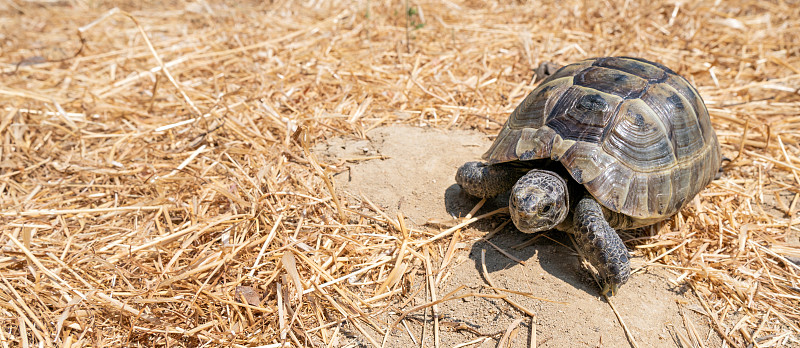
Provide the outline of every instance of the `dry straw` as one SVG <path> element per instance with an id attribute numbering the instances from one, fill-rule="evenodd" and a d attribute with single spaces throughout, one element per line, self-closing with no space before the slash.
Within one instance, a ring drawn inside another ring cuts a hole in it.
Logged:
<path id="1" fill-rule="evenodd" d="M 432 252 L 432 244 L 452 250 L 465 223 L 445 231 L 407 225 L 402 217 L 390 217 L 366 199 L 351 199 L 339 193 L 329 177 L 339 167 L 314 158 L 308 148 L 333 136 L 361 137 L 372 127 L 402 123 L 443 128 L 472 128 L 495 135 L 510 110 L 533 88 L 533 68 L 543 61 L 566 63 L 593 56 L 634 55 L 662 62 L 692 80 L 706 100 L 725 155 L 732 159 L 723 175 L 673 219 L 650 230 L 652 235 L 628 241 L 648 261 L 646 267 L 662 267 L 674 273 L 673 283 L 693 289 L 718 335 L 730 346 L 788 346 L 800 344 L 800 250 L 798 246 L 800 186 L 800 6 L 794 1 L 767 2 L 747 0 L 685 2 L 625 1 L 486 2 L 298 1 L 111 4 L 80 1 L 10 1 L 0 3 L 0 277 L 0 346 L 182 346 L 213 345 L 270 347 L 344 344 L 343 325 L 356 332 L 361 342 L 378 347 L 396 329 L 411 333 L 403 316 L 410 313 L 440 316 L 442 302 L 474 295 L 463 291 L 437 296 L 435 290 L 452 256 Z M 472 337 L 470 345 L 492 338 L 506 342 L 518 335 L 518 320 L 505 331 Z M 410 298 L 429 293 L 429 303 L 410 305 Z M 706 337 L 679 334 L 686 345 Z M 439 324 L 424 334 L 439 342 Z M 378 319 L 387 313 L 396 325 Z"/>

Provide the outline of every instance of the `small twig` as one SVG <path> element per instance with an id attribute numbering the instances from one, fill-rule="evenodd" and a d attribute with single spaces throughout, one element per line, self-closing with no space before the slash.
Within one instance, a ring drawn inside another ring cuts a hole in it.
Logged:
<path id="1" fill-rule="evenodd" d="M 523 320 L 523 318 L 516 318 L 506 329 L 506 330 L 503 335 L 498 342 L 497 347 L 500 348 L 509 347 L 511 343 L 512 342 L 508 342 L 508 340 L 511 334 L 519 325 Z"/>
<path id="2" fill-rule="evenodd" d="M 737 155 L 732 159 L 725 165 L 725 169 L 726 169 L 732 166 L 735 161 L 742 155 L 744 148 L 747 135 L 749 128 L 749 120 L 746 120 L 745 123 L 738 149 Z"/>
<path id="3" fill-rule="evenodd" d="M 737 347 L 740 345 L 735 342 L 722 330 L 721 325 L 718 320 L 709 307 L 707 303 L 700 293 L 697 290 L 696 286 L 690 282 L 690 285 L 695 295 L 699 300 L 701 304 L 706 312 L 707 316 L 711 319 L 713 324 L 712 326 L 719 336 L 726 341 L 732 347 Z"/>
<path id="4" fill-rule="evenodd" d="M 507 213 L 509 207 L 504 207 L 495 210 L 491 212 L 474 217 L 466 220 L 436 235 L 426 240 L 415 242 L 418 246 L 422 246 L 428 244 L 445 237 L 460 229 L 477 221 L 494 215 L 503 213 Z"/>
<path id="5" fill-rule="evenodd" d="M 622 327 L 624 331 L 626 336 L 630 343 L 634 348 L 638 348 L 638 345 L 632 333 L 624 321 L 611 300 L 608 296 L 604 294 L 603 296 L 611 308 Z"/>
<path id="6" fill-rule="evenodd" d="M 487 281 L 494 290 L 499 294 L 498 287 L 494 283 L 489 274 L 486 268 L 485 261 L 485 249 L 481 249 L 481 265 L 483 274 Z M 513 300 L 503 295 L 503 299 L 515 308 L 532 317 L 535 316 L 535 313 Z"/>

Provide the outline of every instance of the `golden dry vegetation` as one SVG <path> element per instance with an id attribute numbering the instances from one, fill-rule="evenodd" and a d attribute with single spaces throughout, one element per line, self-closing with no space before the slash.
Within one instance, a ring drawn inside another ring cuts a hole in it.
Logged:
<path id="1" fill-rule="evenodd" d="M 800 5 L 795 1 L 721 1 L 669 2 L 632 0 L 495 2 L 491 1 L 395 1 L 147 2 L 10 0 L 0 3 L 0 325 L 0 346 L 265 346 L 329 344 L 340 335 L 337 324 L 347 322 L 368 343 L 379 347 L 390 325 L 375 318 L 387 311 L 422 311 L 406 302 L 417 289 L 404 289 L 404 279 L 445 267 L 448 258 L 427 248 L 448 249 L 456 228 L 415 227 L 363 200 L 338 196 L 330 177 L 341 165 L 318 161 L 308 149 L 332 136 L 363 137 L 366 131 L 380 125 L 409 124 L 445 129 L 470 128 L 494 135 L 516 104 L 535 87 L 533 69 L 546 60 L 561 64 L 596 56 L 631 55 L 659 61 L 691 80 L 705 98 L 725 155 L 732 159 L 723 175 L 672 220 L 647 237 L 628 243 L 632 251 L 646 257 L 648 266 L 670 269 L 675 284 L 688 284 L 703 305 L 704 314 L 727 346 L 790 346 L 800 344 L 800 218 Z M 345 280 L 357 273 L 363 281 L 354 285 Z M 462 292 L 440 296 L 440 301 L 469 294 Z"/>

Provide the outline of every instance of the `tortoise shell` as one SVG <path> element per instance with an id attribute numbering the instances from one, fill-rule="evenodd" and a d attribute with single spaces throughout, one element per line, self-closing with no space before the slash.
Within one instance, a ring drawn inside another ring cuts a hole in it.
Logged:
<path id="1" fill-rule="evenodd" d="M 664 219 L 676 213 L 716 176 L 720 163 L 719 144 L 706 108 L 698 92 L 682 77 L 660 64 L 637 58 L 609 57 L 586 60 L 563 67 L 543 81 L 512 113 L 494 142 L 483 158 L 490 163 L 544 159 L 559 161 L 568 171 L 575 181 L 583 185 L 599 202 L 612 211 L 624 214 L 644 224 Z"/>

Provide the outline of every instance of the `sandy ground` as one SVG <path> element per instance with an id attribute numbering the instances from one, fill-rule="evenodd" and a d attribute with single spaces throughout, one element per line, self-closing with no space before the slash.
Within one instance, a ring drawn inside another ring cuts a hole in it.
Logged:
<path id="1" fill-rule="evenodd" d="M 485 250 L 487 271 L 498 287 L 529 293 L 552 302 L 516 295 L 511 298 L 536 313 L 535 342 L 537 347 L 626 347 L 630 344 L 610 305 L 601 297 L 589 271 L 583 267 L 568 238 L 560 232 L 532 235 L 521 233 L 511 224 L 489 240 L 522 262 L 509 259 L 480 238 L 509 218 L 505 214 L 472 225 L 462 233 L 463 242 L 448 270 L 443 273 L 437 292 L 440 296 L 462 285 L 468 287 L 464 292 L 493 293 L 481 271 L 481 253 Z M 349 202 L 359 201 L 361 193 L 393 216 L 401 211 L 414 227 L 436 233 L 438 228 L 425 224 L 429 221 L 446 221 L 466 214 L 479 200 L 463 194 L 454 181 L 454 172 L 463 162 L 478 159 L 492 141 L 479 133 L 460 130 L 445 131 L 410 127 L 384 127 L 367 132 L 368 139 L 335 138 L 316 148 L 318 155 L 329 163 L 340 163 L 347 169 L 335 176 L 337 185 Z M 664 270 L 652 267 L 635 274 L 612 300 L 640 347 L 680 347 L 678 335 L 689 337 L 687 330 L 694 330 L 707 347 L 719 347 L 722 343 L 710 326 L 701 307 L 688 289 L 670 282 L 675 276 Z M 523 319 L 510 343 L 512 347 L 531 347 L 531 318 L 500 299 L 473 297 L 466 299 L 449 301 L 439 305 L 441 347 L 451 347 L 489 334 L 495 337 L 475 346 L 494 347 L 502 334 L 516 319 Z M 401 325 L 388 337 L 387 347 L 410 346 L 424 337 L 424 346 L 434 346 L 429 311 L 409 314 L 408 331 Z M 501 197 L 487 203 L 478 213 L 488 212 L 506 204 L 506 198 Z M 444 244 L 435 251 L 434 269 L 438 267 L 448 245 Z M 350 333 L 351 343 L 367 343 L 356 331 L 345 327 Z M 423 291 L 405 309 L 426 302 Z M 644 261 L 634 253 L 633 267 L 638 268 Z M 395 321 L 397 314 L 382 317 L 387 322 Z M 419 272 L 414 288 L 421 284 L 423 272 Z M 362 159 L 383 155 L 383 159 Z M 423 331 L 422 322 L 428 323 Z"/>

